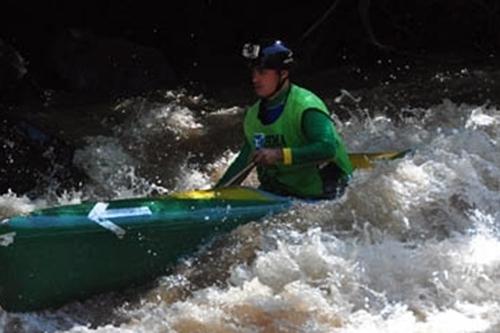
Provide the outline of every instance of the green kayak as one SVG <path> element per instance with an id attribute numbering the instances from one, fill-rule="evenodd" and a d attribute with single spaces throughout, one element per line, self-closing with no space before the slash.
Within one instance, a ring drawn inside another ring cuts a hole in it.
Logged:
<path id="1" fill-rule="evenodd" d="M 183 192 L 160 198 L 146 198 L 84 203 L 34 211 L 30 215 L 14 217 L 0 223 L 0 306 L 9 311 L 27 311 L 59 306 L 73 300 L 81 300 L 91 295 L 139 284 L 161 275 L 165 269 L 181 256 L 191 253 L 205 240 L 220 232 L 227 231 L 241 224 L 259 219 L 267 215 L 286 210 L 291 204 L 290 199 L 254 189 L 239 187 L 230 187 L 214 190 Z M 356 169 L 370 169 L 376 160 L 389 160 L 403 156 L 408 151 L 398 152 L 390 152 L 349 154 L 351 161 Z"/>
<path id="2" fill-rule="evenodd" d="M 15 217 L 0 223 L 0 306 L 9 311 L 28 311 L 59 306 L 71 300 L 80 300 L 97 293 L 124 288 L 150 280 L 162 274 L 166 268 L 180 257 L 193 251 L 206 239 L 220 232 L 227 231 L 239 225 L 285 209 L 292 204 L 289 199 L 250 188 L 236 187 L 217 190 L 184 192 L 160 198 L 145 198 L 85 203 L 38 210 L 27 216 Z"/>

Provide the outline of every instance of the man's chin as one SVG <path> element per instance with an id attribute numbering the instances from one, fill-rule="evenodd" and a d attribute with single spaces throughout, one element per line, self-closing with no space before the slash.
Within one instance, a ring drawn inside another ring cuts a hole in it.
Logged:
<path id="1" fill-rule="evenodd" d="M 254 91 L 257 96 L 258 97 L 262 98 L 266 97 L 266 95 L 262 90 L 255 88 L 254 87 Z"/>

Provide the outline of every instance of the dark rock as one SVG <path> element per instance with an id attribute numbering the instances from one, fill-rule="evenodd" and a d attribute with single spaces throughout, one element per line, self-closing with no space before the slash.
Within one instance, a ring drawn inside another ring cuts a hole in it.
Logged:
<path id="1" fill-rule="evenodd" d="M 30 194 L 35 195 L 51 191 L 57 193 L 64 189 L 77 188 L 84 177 L 83 173 L 74 167 L 72 162 L 73 156 L 73 149 L 62 141 L 48 135 L 43 131 L 24 121 L 19 121 L 11 119 L 3 119 L 0 123 L 0 194 L 11 190 L 18 194 Z"/>
<path id="2" fill-rule="evenodd" d="M 135 94 L 157 88 L 171 87 L 175 82 L 175 76 L 172 69 L 161 52 L 155 49 L 142 46 L 120 38 L 114 38 L 98 37 L 88 32 L 77 30 L 73 30 L 61 34 L 55 43 L 51 51 L 51 63 L 57 75 L 64 83 L 65 88 L 73 92 L 87 93 L 98 96 L 114 97 Z"/>
<path id="3" fill-rule="evenodd" d="M 5 43 L 0 38 L 0 93 L 4 96 L 7 92 L 11 91 L 17 87 L 22 79 L 27 73 L 26 65 L 25 61 L 17 51 L 11 46 Z"/>

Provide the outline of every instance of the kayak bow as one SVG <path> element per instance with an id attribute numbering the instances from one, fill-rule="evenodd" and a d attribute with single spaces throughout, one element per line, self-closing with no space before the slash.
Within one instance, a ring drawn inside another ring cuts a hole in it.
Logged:
<path id="1" fill-rule="evenodd" d="M 27 311 L 58 306 L 75 299 L 83 299 L 93 294 L 123 288 L 150 280 L 163 273 L 166 268 L 180 257 L 191 253 L 206 239 L 244 223 L 257 220 L 267 215 L 282 211 L 291 205 L 290 199 L 253 189 L 239 187 L 208 191 L 194 191 L 199 194 L 194 197 L 194 192 L 180 193 L 160 198 L 145 198 L 85 203 L 38 210 L 27 216 L 14 217 L 0 224 L 0 305 L 8 311 Z"/>

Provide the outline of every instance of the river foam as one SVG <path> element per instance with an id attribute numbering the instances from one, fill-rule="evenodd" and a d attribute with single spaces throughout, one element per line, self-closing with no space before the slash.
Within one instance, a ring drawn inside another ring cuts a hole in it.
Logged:
<path id="1" fill-rule="evenodd" d="M 24 315 L 1 312 L 0 320 L 6 328 L 19 327 L 26 331 L 97 332 L 495 332 L 500 330 L 500 254 L 500 190 L 500 111 L 494 107 L 458 105 L 446 100 L 428 109 L 408 109 L 400 120 L 379 115 L 368 119 L 360 114 L 337 126 L 351 151 L 372 151 L 414 148 L 413 152 L 399 160 L 378 162 L 372 170 L 356 172 L 344 196 L 338 200 L 312 203 L 297 202 L 291 211 L 245 225 L 205 245 L 194 255 L 183 260 L 146 290 L 130 291 L 110 301 L 104 295 L 83 303 L 75 303 L 58 310 Z M 114 138 L 89 138 L 89 144 L 81 150 L 89 155 L 112 145 L 109 151 L 122 153 L 127 164 L 138 166 L 131 177 L 139 177 L 145 181 L 123 183 L 123 190 L 115 186 L 115 197 L 149 193 L 148 183 L 163 187 L 167 192 L 185 187 L 207 187 L 213 184 L 212 169 L 223 169 L 234 155 L 234 150 L 220 149 L 211 150 L 209 145 L 197 146 L 204 155 L 201 159 L 194 150 L 177 156 L 170 170 L 176 170 L 176 181 L 168 185 L 150 181 L 150 172 L 159 160 L 133 153 L 135 148 L 126 146 L 142 136 L 141 148 L 159 147 L 140 134 L 152 128 L 130 121 L 128 126 L 140 126 L 140 130 L 122 127 Z M 155 122 L 189 118 L 194 127 L 169 150 L 184 147 L 195 139 L 209 141 L 215 135 L 206 114 L 179 107 L 166 112 L 180 112 L 179 116 L 157 116 Z M 0 199 L 16 212 L 30 211 L 34 203 L 5 193 Z M 166 125 L 161 128 L 153 137 L 161 137 L 162 133 L 175 134 Z M 145 108 L 150 120 L 154 111 L 165 112 L 165 108 Z M 108 320 L 97 314 L 108 308 L 112 309 Z M 94 173 L 105 172 L 88 161 Z M 110 181 L 111 177 L 96 177 L 97 182 Z M 230 113 L 221 112 L 220 122 Z M 139 166 L 146 161 L 153 161 L 151 165 Z M 209 167 L 199 167 L 202 159 Z M 100 158 L 86 159 L 98 163 Z M 248 184 L 257 185 L 253 177 Z M 111 171 L 121 167 L 110 165 Z"/>

